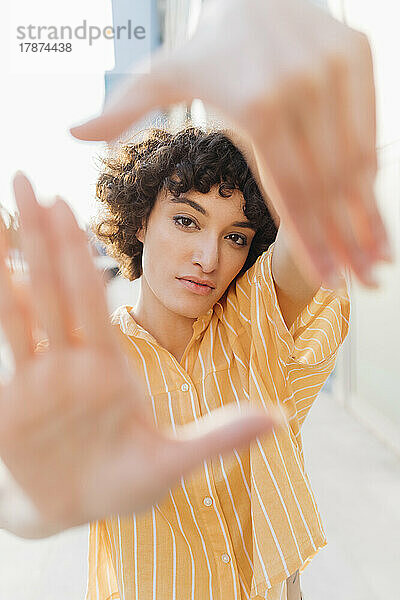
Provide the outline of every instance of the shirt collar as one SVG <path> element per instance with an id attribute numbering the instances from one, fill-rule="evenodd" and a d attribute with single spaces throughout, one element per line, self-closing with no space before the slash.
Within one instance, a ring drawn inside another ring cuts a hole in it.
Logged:
<path id="1" fill-rule="evenodd" d="M 113 324 L 117 324 L 121 327 L 122 332 L 130 336 L 145 339 L 153 343 L 157 343 L 153 336 L 136 322 L 131 313 L 133 306 L 129 305 L 123 305 L 116 309 L 112 315 L 111 319 Z M 193 330 L 196 337 L 206 330 L 211 320 L 214 313 L 220 320 L 223 312 L 223 308 L 219 301 L 208 311 L 203 315 L 199 316 L 193 324 Z"/>

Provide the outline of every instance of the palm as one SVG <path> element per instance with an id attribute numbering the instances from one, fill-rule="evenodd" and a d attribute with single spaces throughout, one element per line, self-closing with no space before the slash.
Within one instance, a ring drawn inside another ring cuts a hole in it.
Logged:
<path id="1" fill-rule="evenodd" d="M 105 498 L 102 492 L 107 481 L 106 488 L 118 487 L 118 476 L 128 489 L 134 470 L 141 471 L 140 483 L 146 491 L 147 480 L 157 475 L 158 463 L 148 464 L 152 448 L 159 448 L 163 438 L 148 421 L 143 406 L 138 406 L 134 399 L 138 397 L 137 384 L 120 356 L 103 356 L 95 349 L 85 346 L 63 351 L 49 351 L 30 360 L 3 390 L 1 450 L 3 458 L 16 479 L 22 484 L 42 513 L 71 524 L 77 524 L 76 520 L 84 521 L 99 515 L 105 502 L 108 512 L 122 509 L 117 502 L 127 493 L 121 484 L 114 500 Z M 135 500 L 139 504 L 148 499 L 136 495 Z M 153 465 L 153 474 L 148 470 Z"/>
<path id="2" fill-rule="evenodd" d="M 16 366 L 14 377 L 0 392 L 0 455 L 15 479 L 33 501 L 43 519 L 55 529 L 62 529 L 114 514 L 142 511 L 160 499 L 179 478 L 207 458 L 247 442 L 272 426 L 273 422 L 265 415 L 251 410 L 247 417 L 224 412 L 225 422 L 210 429 L 209 419 L 203 421 L 203 432 L 190 439 L 186 433 L 181 437 L 173 437 L 170 432 L 156 429 L 138 378 L 126 360 L 114 329 L 109 322 L 103 287 L 72 214 L 64 204 L 55 209 L 42 209 L 36 202 L 32 189 L 26 179 L 20 176 L 16 180 L 16 194 L 22 218 L 25 254 L 30 268 L 31 287 L 23 302 L 21 294 L 17 295 L 2 258 L 0 266 L 0 318 L 14 353 Z M 44 353 L 33 352 L 32 316 L 35 311 L 49 338 L 49 349 Z M 72 323 L 81 325 L 79 338 L 71 327 Z M 63 272 L 63 282 L 55 274 Z M 29 299 L 34 299 L 34 306 L 29 306 Z"/>

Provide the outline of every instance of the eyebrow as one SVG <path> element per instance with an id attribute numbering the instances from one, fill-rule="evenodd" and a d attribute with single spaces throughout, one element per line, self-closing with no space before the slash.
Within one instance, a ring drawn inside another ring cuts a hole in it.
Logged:
<path id="1" fill-rule="evenodd" d="M 209 216 L 208 212 L 199 204 L 195 201 L 185 196 L 180 196 L 177 198 L 173 197 L 169 197 L 168 200 L 173 203 L 182 204 L 186 204 L 190 206 L 195 210 L 199 212 L 203 215 L 207 217 Z M 243 228 L 249 228 L 255 230 L 250 221 L 237 221 L 232 223 L 232 226 Z"/>

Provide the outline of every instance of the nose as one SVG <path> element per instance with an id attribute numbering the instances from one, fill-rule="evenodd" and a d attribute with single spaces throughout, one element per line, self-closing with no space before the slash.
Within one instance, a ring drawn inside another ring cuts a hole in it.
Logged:
<path id="1" fill-rule="evenodd" d="M 208 237 L 205 241 L 204 237 L 200 246 L 194 251 L 192 260 L 193 264 L 198 264 L 205 273 L 213 272 L 217 268 L 219 259 L 219 248 L 218 239 L 213 237 Z"/>

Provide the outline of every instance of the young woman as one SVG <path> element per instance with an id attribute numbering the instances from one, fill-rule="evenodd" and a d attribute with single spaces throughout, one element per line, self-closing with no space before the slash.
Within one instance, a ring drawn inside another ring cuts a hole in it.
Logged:
<path id="1" fill-rule="evenodd" d="M 142 378 L 156 426 L 174 428 L 191 423 L 222 406 L 248 401 L 256 407 L 286 409 L 286 425 L 243 449 L 205 462 L 192 476 L 185 478 L 161 501 L 146 512 L 94 522 L 90 525 L 88 600 L 188 599 L 193 600 L 300 599 L 298 572 L 326 542 L 316 503 L 304 466 L 301 427 L 317 395 L 334 366 L 337 352 L 348 330 L 349 303 L 343 278 L 336 291 L 308 283 L 293 257 L 282 227 L 277 231 L 257 182 L 256 164 L 249 153 L 245 157 L 223 132 L 187 128 L 175 134 L 153 128 L 141 142 L 126 144 L 105 161 L 96 190 L 104 210 L 94 229 L 120 264 L 122 272 L 130 281 L 140 277 L 140 294 L 135 306 L 125 305 L 116 310 L 112 319 L 130 360 Z"/>

